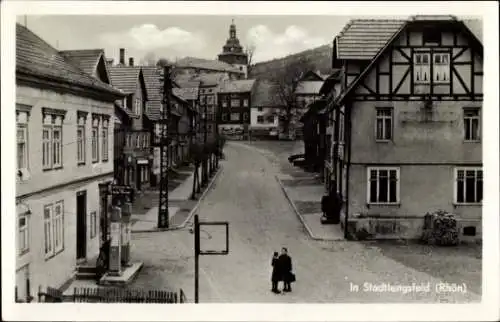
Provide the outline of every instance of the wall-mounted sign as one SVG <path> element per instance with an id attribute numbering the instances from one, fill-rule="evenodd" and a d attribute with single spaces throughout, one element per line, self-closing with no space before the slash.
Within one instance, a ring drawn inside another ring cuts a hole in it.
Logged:
<path id="1" fill-rule="evenodd" d="M 131 195 L 132 193 L 132 188 L 129 186 L 112 185 L 110 186 L 111 194 L 114 195 Z"/>
<path id="2" fill-rule="evenodd" d="M 138 161 L 137 159 L 137 164 L 149 164 L 149 160 L 145 159 L 139 159 Z"/>

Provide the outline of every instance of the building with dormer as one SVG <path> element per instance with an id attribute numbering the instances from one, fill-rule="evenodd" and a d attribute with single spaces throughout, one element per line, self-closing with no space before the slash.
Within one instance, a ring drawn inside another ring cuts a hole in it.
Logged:
<path id="1" fill-rule="evenodd" d="M 106 83 L 105 61 L 101 52 L 92 53 L 84 60 L 82 55 L 73 55 L 58 51 L 27 28 L 18 24 L 16 28 L 16 111 L 17 141 L 16 224 L 16 297 L 18 301 L 29 301 L 28 296 L 35 296 L 39 287 L 63 288 L 75 277 L 77 266 L 98 256 L 100 241 L 100 229 L 99 218 L 106 208 L 105 198 L 107 187 L 113 180 L 113 163 L 114 101 L 123 99 L 124 93 Z"/>
<path id="2" fill-rule="evenodd" d="M 483 181 L 481 130 L 483 91 L 483 49 L 481 37 L 470 29 L 466 23 L 452 16 L 416 16 L 406 20 L 352 20 L 334 40 L 332 67 L 342 69 L 342 79 L 337 92 L 333 82 L 325 82 L 324 90 L 328 93 L 327 105 L 333 125 L 332 154 L 333 163 L 327 174 L 346 203 L 342 216 L 350 234 L 363 220 L 371 237 L 398 238 L 419 238 L 422 232 L 425 214 L 441 209 L 456 215 L 459 220 L 460 238 L 477 238 L 481 236 Z"/>

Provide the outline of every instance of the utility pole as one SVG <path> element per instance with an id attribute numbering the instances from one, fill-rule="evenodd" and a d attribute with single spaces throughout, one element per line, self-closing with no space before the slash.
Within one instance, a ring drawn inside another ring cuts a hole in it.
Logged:
<path id="1" fill-rule="evenodd" d="M 168 132 L 168 123 L 170 119 L 171 105 L 170 99 L 172 90 L 171 73 L 171 66 L 163 66 L 163 73 L 161 81 L 163 81 L 163 106 L 161 122 L 161 133 L 159 142 L 160 148 L 160 191 L 159 196 L 158 219 L 158 228 L 169 228 L 168 191 L 168 180 L 169 182 L 168 174 L 169 170 L 168 155 L 168 150 L 171 139 Z"/>
<path id="2" fill-rule="evenodd" d="M 204 185 L 207 184 L 208 180 L 208 160 L 209 156 L 207 147 L 208 135 L 208 128 L 207 124 L 208 120 L 207 107 L 207 100 L 205 97 L 204 106 L 204 149 L 206 153 L 205 152 L 204 159 L 204 176 L 203 181 Z"/>

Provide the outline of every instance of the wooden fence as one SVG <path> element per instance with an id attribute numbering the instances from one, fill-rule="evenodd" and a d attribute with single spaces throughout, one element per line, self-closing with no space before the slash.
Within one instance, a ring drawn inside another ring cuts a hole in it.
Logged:
<path id="1" fill-rule="evenodd" d="M 115 288 L 74 288 L 73 294 L 64 295 L 60 290 L 48 287 L 44 293 L 40 286 L 38 294 L 38 302 L 52 303 L 57 302 L 93 303 L 165 303 L 169 304 L 182 303 L 187 303 L 187 297 L 181 288 L 179 293 L 175 292 L 160 290 L 147 290 L 137 289 Z"/>

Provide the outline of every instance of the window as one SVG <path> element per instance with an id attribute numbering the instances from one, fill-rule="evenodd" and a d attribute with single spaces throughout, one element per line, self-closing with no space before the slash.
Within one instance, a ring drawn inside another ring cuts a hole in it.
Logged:
<path id="1" fill-rule="evenodd" d="M 93 126 L 92 129 L 92 162 L 94 162 L 94 163 L 99 161 L 99 153 L 98 134 L 98 126 Z"/>
<path id="2" fill-rule="evenodd" d="M 45 252 L 46 258 L 56 255 L 64 249 L 64 208 L 63 203 L 64 202 L 60 201 L 54 204 L 46 205 L 44 208 L 44 226 Z"/>
<path id="3" fill-rule="evenodd" d="M 222 100 L 222 107 L 227 107 L 228 105 L 227 106 L 227 101 L 226 100 Z"/>
<path id="4" fill-rule="evenodd" d="M 28 220 L 29 220 L 27 213 L 24 213 L 19 215 L 18 222 L 19 243 L 18 247 L 18 251 L 19 255 L 23 255 L 29 251 L 29 224 Z"/>
<path id="5" fill-rule="evenodd" d="M 97 234 L 97 215 L 96 211 L 94 211 L 90 213 L 90 238 L 93 239 Z"/>
<path id="6" fill-rule="evenodd" d="M 249 119 L 249 115 L 246 111 L 244 114 L 243 112 L 243 117 L 244 121 L 248 121 Z"/>
<path id="7" fill-rule="evenodd" d="M 430 81 L 430 53 L 415 53 L 414 56 L 414 82 L 417 84 L 428 84 Z"/>
<path id="8" fill-rule="evenodd" d="M 231 99 L 231 107 L 240 107 L 240 100 L 238 99 Z"/>
<path id="9" fill-rule="evenodd" d="M 102 160 L 104 161 L 108 161 L 109 147 L 108 128 L 107 121 L 103 122 L 102 133 Z"/>
<path id="10" fill-rule="evenodd" d="M 243 101 L 243 105 L 244 107 L 248 107 L 248 103 L 249 103 L 248 99 L 244 99 Z"/>
<path id="11" fill-rule="evenodd" d="M 392 108 L 377 108 L 376 123 L 376 141 L 388 141 L 392 139 Z"/>
<path id="12" fill-rule="evenodd" d="M 43 169 L 48 170 L 46 169 L 61 168 L 62 166 L 62 126 L 49 126 L 45 125 L 43 129 L 42 136 L 42 159 Z"/>
<path id="13" fill-rule="evenodd" d="M 479 108 L 469 108 L 464 110 L 464 141 L 480 141 L 480 126 L 479 128 L 480 123 Z"/>
<path id="14" fill-rule="evenodd" d="M 53 151 L 53 167 L 56 168 L 62 167 L 62 127 L 58 126 L 54 126 L 52 129 L 52 135 L 53 141 L 52 139 Z"/>
<path id="15" fill-rule="evenodd" d="M 85 164 L 85 128 L 83 125 L 79 125 L 77 129 L 77 160 L 78 164 Z"/>
<path id="16" fill-rule="evenodd" d="M 259 107 L 257 108 L 258 112 L 262 112 L 263 111 L 263 107 Z"/>
<path id="17" fill-rule="evenodd" d="M 43 129 L 42 138 L 42 151 L 43 149 L 42 156 L 42 161 L 43 169 L 49 169 L 52 167 L 51 156 L 51 127 L 46 127 L 46 125 Z"/>
<path id="18" fill-rule="evenodd" d="M 228 117 L 227 113 L 223 113 L 222 115 L 222 119 L 223 121 L 227 121 Z"/>
<path id="19" fill-rule="evenodd" d="M 397 204 L 399 201 L 399 168 L 368 168 L 368 204 Z"/>
<path id="20" fill-rule="evenodd" d="M 455 170 L 456 181 L 455 188 L 456 192 L 455 201 L 458 204 L 481 204 L 483 197 L 483 170 L 480 168 L 460 168 Z"/>
<path id="21" fill-rule="evenodd" d="M 139 99 L 137 97 L 135 100 L 134 112 L 136 115 L 140 115 L 141 113 L 141 103 Z"/>
<path id="22" fill-rule="evenodd" d="M 214 104 L 214 96 L 212 95 L 208 96 L 207 97 L 207 104 Z"/>
<path id="23" fill-rule="evenodd" d="M 17 127 L 17 168 L 20 169 L 25 169 L 28 167 L 27 164 L 27 128 L 24 126 L 18 124 Z"/>
<path id="24" fill-rule="evenodd" d="M 433 62 L 434 60 L 433 69 L 433 82 L 436 83 L 449 83 L 450 77 L 450 71 L 449 54 L 447 53 L 434 53 L 433 56 Z"/>
<path id="25" fill-rule="evenodd" d="M 125 144 L 127 147 L 131 147 L 131 134 L 126 134 L 125 143 Z"/>
<path id="26" fill-rule="evenodd" d="M 423 41 L 424 45 L 427 44 L 440 44 L 441 42 L 441 33 L 440 31 L 433 28 L 428 28 L 424 29 L 422 37 L 423 37 Z"/>
<path id="27" fill-rule="evenodd" d="M 230 120 L 233 121 L 239 121 L 240 119 L 240 113 L 231 113 L 230 116 Z"/>
<path id="28" fill-rule="evenodd" d="M 141 133 L 137 133 L 136 136 L 137 137 L 136 142 L 136 148 L 141 148 L 142 146 L 142 135 Z"/>
<path id="29" fill-rule="evenodd" d="M 264 123 L 264 116 L 260 115 L 258 116 L 257 117 L 257 123 L 260 123 L 258 124 Z"/>
<path id="30" fill-rule="evenodd" d="M 267 117 L 267 122 L 270 123 L 274 123 L 275 117 L 274 115 L 270 115 L 268 116 Z"/>
<path id="31" fill-rule="evenodd" d="M 340 114 L 339 121 L 339 142 L 342 143 L 344 142 L 344 115 L 342 114 Z M 392 113 L 392 110 L 391 111 Z"/>

